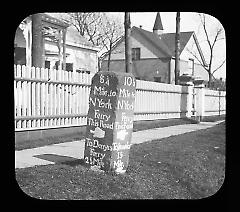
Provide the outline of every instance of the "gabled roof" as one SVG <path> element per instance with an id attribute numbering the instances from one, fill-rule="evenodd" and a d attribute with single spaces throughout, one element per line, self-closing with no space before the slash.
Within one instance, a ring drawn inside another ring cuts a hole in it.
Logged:
<path id="1" fill-rule="evenodd" d="M 173 57 L 175 54 L 175 37 L 176 33 L 165 33 L 163 34 L 162 34 L 161 38 L 168 47 L 172 54 Z M 194 32 L 192 31 L 188 32 L 180 32 L 180 55 L 182 51 L 183 50 L 190 39 Z"/>
<path id="2" fill-rule="evenodd" d="M 154 25 L 153 30 L 163 30 L 163 26 L 161 20 L 160 13 L 158 12 L 156 16 L 155 22 Z"/>
<path id="3" fill-rule="evenodd" d="M 132 33 L 139 33 L 143 37 L 149 42 L 152 44 L 152 48 L 157 48 L 159 51 L 159 57 L 171 57 L 172 55 L 172 53 L 162 39 L 160 39 L 158 35 L 154 33 L 150 32 L 140 28 L 133 26 L 132 29 Z"/>
<path id="4" fill-rule="evenodd" d="M 160 39 L 159 35 L 156 34 L 152 32 L 150 32 L 134 26 L 132 29 L 133 31 L 137 32 L 143 36 L 150 42 L 154 45 L 153 49 L 155 47 L 160 51 L 160 55 L 157 56 L 162 57 L 165 55 L 165 57 L 175 57 L 175 37 L 176 33 L 163 33 Z M 192 36 L 193 36 L 195 42 L 200 55 L 204 65 L 206 65 L 206 62 L 204 56 L 202 52 L 196 36 L 193 30 L 188 32 L 180 32 L 180 55 Z M 148 49 L 152 51 L 154 50 L 152 49 Z"/>
<path id="5" fill-rule="evenodd" d="M 146 40 L 151 45 L 147 45 L 147 48 L 155 54 L 160 58 L 175 57 L 175 33 L 163 33 L 160 39 L 159 35 L 156 34 L 152 32 L 133 26 L 131 29 L 131 36 L 136 36 L 136 33 Z M 193 30 L 188 32 L 180 32 L 180 55 L 192 36 L 193 36 L 194 39 L 198 49 L 199 53 L 204 64 L 206 65 L 206 63 L 200 47 L 199 45 L 195 34 Z M 122 38 L 113 46 L 112 50 L 116 48 L 119 44 L 120 43 L 124 41 L 124 36 L 122 36 Z M 108 55 L 108 51 L 104 56 L 103 58 L 104 58 Z"/>

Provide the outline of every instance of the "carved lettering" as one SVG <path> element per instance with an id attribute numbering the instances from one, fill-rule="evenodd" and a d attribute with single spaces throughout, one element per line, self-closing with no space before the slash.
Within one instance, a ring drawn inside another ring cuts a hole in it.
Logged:
<path id="1" fill-rule="evenodd" d="M 125 100 L 121 99 L 123 100 L 118 100 L 117 105 L 117 109 L 118 109 L 133 110 L 134 108 L 134 103 L 132 103 L 130 104 L 128 100 Z"/>
<path id="2" fill-rule="evenodd" d="M 103 99 L 99 99 L 95 97 L 94 100 L 90 95 L 89 99 L 90 103 L 95 107 L 96 107 L 96 105 L 100 108 L 112 109 L 111 100 L 112 99 L 108 99 L 107 103 L 106 101 L 105 103 Z"/>
<path id="3" fill-rule="evenodd" d="M 103 86 L 103 89 L 100 85 L 99 87 L 95 86 L 94 87 L 94 95 L 107 96 L 107 92 Z"/>
<path id="4" fill-rule="evenodd" d="M 126 89 L 124 88 L 120 88 L 119 91 L 119 97 L 129 98 L 131 96 L 130 92 Z"/>
<path id="5" fill-rule="evenodd" d="M 109 170 L 113 170 L 119 173 L 125 172 L 127 167 L 129 158 L 128 156 L 131 142 L 130 140 L 133 127 L 134 103 L 136 81 L 132 75 L 112 72 L 107 72 L 99 71 L 93 76 L 89 100 L 89 107 L 86 132 L 84 157 L 85 163 L 92 167 L 96 167 L 105 171 Z"/>
<path id="6" fill-rule="evenodd" d="M 112 151 L 113 147 L 106 144 L 100 144 L 98 140 L 94 139 L 93 140 L 89 138 L 86 138 L 86 143 L 87 141 L 86 145 L 89 147 L 96 148 L 98 148 L 104 151 Z"/>
<path id="7" fill-rule="evenodd" d="M 110 115 L 104 114 L 100 112 L 101 111 L 96 109 L 94 110 L 95 112 L 94 117 L 98 119 L 103 119 L 101 120 L 108 121 L 110 119 Z"/>

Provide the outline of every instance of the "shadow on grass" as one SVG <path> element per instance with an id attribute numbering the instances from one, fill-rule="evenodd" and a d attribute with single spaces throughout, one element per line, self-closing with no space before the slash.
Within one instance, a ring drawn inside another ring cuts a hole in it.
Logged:
<path id="1" fill-rule="evenodd" d="M 84 159 L 74 159 L 76 160 L 69 161 L 65 161 L 60 164 L 62 164 L 67 165 L 72 167 L 79 166 L 77 165 L 85 166 L 85 164 Z"/>
<path id="2" fill-rule="evenodd" d="M 43 154 L 39 155 L 35 155 L 34 157 L 49 161 L 54 162 L 54 163 L 59 164 L 68 165 L 72 167 L 80 165 L 84 165 L 84 159 L 80 159 L 68 156 L 59 155 L 55 154 Z"/>

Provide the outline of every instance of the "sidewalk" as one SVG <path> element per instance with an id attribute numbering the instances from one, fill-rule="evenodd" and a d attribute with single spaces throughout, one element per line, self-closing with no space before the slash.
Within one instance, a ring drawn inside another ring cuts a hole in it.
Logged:
<path id="1" fill-rule="evenodd" d="M 81 140 L 70 142 L 56 144 L 30 149 L 23 150 L 19 151 L 15 151 L 15 168 L 22 168 L 31 167 L 37 165 L 41 165 L 54 164 L 53 160 L 45 160 L 40 158 L 45 156 L 52 157 L 57 157 L 68 160 L 75 159 L 82 159 L 84 155 L 84 144 L 85 146 L 84 140 L 85 139 Z M 216 122 L 202 122 L 198 124 L 190 124 L 178 125 L 167 127 L 157 128 L 146 130 L 141 131 L 133 132 L 131 144 L 137 144 L 148 141 L 165 138 L 171 136 L 177 135 L 194 131 L 208 128 L 213 126 L 224 121 L 218 121 Z"/>

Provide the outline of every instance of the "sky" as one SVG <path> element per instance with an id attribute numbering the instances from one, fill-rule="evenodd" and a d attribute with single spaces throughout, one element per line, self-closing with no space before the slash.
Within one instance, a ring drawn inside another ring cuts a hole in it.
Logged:
<path id="1" fill-rule="evenodd" d="M 200 19 L 197 13 L 189 12 L 180 12 L 180 31 L 194 31 L 200 44 L 202 50 L 206 60 L 207 60 L 208 51 L 208 47 L 205 36 L 203 32 L 202 28 L 200 28 Z M 142 29 L 149 30 L 147 31 L 152 31 L 154 24 L 157 12 L 131 12 L 130 15 L 131 22 L 131 26 L 135 26 L 138 27 L 142 24 Z M 176 32 L 176 12 L 160 12 L 160 14 L 164 30 L 165 33 Z M 225 40 L 218 40 L 214 48 L 214 59 L 213 68 L 219 65 L 226 57 L 226 47 Z M 216 27 L 222 24 L 215 17 L 208 15 L 206 20 L 208 25 L 207 25 L 210 35 L 214 35 Z M 226 79 L 226 63 L 213 75 L 218 78 L 223 77 L 221 78 Z M 120 13 L 113 13 L 124 21 L 124 13 L 122 12 Z"/>
<path id="2" fill-rule="evenodd" d="M 208 62 L 209 49 L 203 29 L 200 23 L 200 19 L 197 13 L 193 12 L 180 12 L 180 31 L 184 32 L 185 31 L 194 31 L 196 35 L 201 48 L 205 58 Z M 130 12 L 131 26 L 135 26 L 138 27 L 142 24 L 142 28 L 148 31 L 152 31 L 157 13 L 158 12 Z M 176 12 L 160 12 L 160 14 L 164 30 L 164 33 L 176 32 Z M 226 58 L 226 47 L 225 40 L 218 40 L 214 48 L 213 69 L 218 66 L 219 66 L 222 61 Z M 221 24 L 217 19 L 210 15 L 207 15 L 207 29 L 210 35 L 215 35 L 216 31 L 216 27 Z M 221 78 L 226 79 L 226 62 L 218 71 L 213 74 L 217 78 Z M 123 25 L 124 21 L 124 12 L 108 12 L 109 15 L 118 17 L 122 22 Z M 210 36 L 210 40 L 213 40 L 213 37 Z"/>

